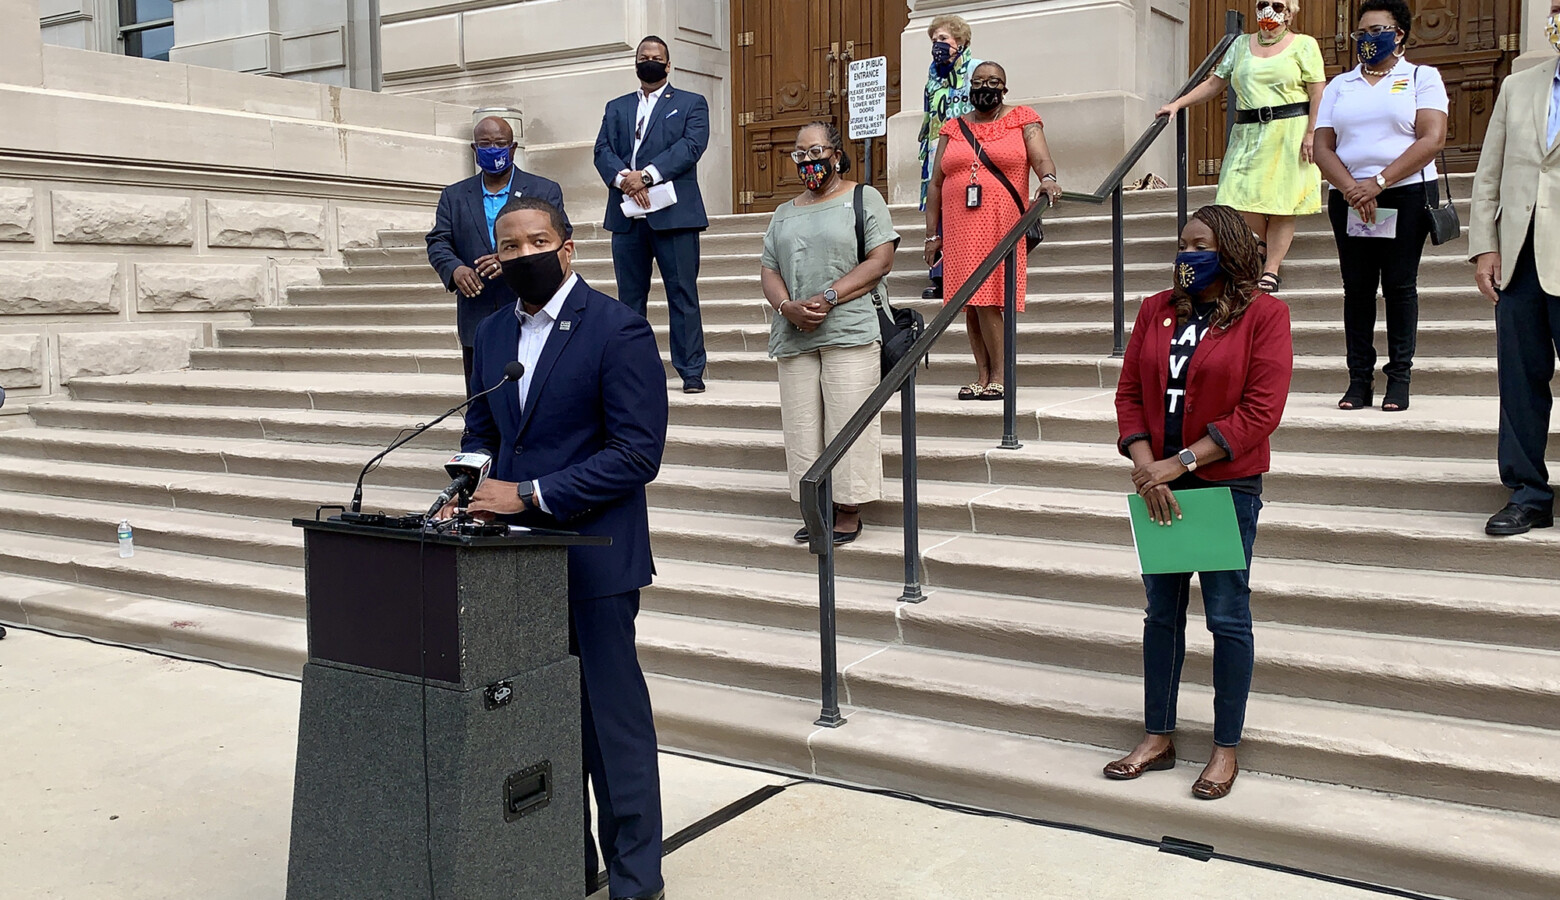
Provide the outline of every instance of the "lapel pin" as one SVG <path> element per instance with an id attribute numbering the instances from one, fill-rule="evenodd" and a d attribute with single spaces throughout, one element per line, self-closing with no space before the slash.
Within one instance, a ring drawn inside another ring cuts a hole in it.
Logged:
<path id="1" fill-rule="evenodd" d="M 1167 317 L 1163 323 L 1165 327 L 1170 327 L 1173 323 L 1173 319 Z"/>
<path id="2" fill-rule="evenodd" d="M 561 331 L 569 331 L 572 327 L 572 321 L 569 320 L 565 320 L 558 323 L 558 326 Z"/>

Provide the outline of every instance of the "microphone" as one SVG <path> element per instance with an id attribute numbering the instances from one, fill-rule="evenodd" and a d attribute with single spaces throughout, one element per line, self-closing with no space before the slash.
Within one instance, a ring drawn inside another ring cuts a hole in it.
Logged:
<path id="1" fill-rule="evenodd" d="M 445 466 L 445 470 L 453 479 L 450 485 L 438 495 L 428 515 L 433 516 L 448 503 L 457 497 L 461 498 L 462 507 L 490 472 L 492 460 L 486 453 L 457 453 Z"/>
<path id="2" fill-rule="evenodd" d="M 349 511 L 342 515 L 342 521 L 357 521 L 361 516 L 363 484 L 367 474 L 387 455 L 481 398 L 508 384 L 519 381 L 525 373 L 525 366 L 517 360 L 506 364 L 501 382 L 469 398 L 426 424 L 418 425 L 408 434 L 396 440 L 387 448 L 366 463 L 357 479 Z"/>

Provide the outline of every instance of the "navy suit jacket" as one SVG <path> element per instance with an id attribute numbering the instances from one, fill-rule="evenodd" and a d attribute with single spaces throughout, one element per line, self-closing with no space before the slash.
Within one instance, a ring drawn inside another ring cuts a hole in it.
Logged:
<path id="1" fill-rule="evenodd" d="M 456 291 L 453 279 L 455 270 L 462 265 L 471 266 L 479 257 L 496 252 L 487 223 L 483 200 L 482 173 L 444 188 L 438 204 L 435 225 L 426 237 L 430 264 L 438 273 L 446 289 L 457 294 L 457 325 L 462 347 L 473 346 L 478 325 L 496 310 L 516 303 L 516 296 L 502 278 L 486 279 L 484 291 L 475 298 L 468 298 Z M 524 196 L 547 200 L 563 212 L 564 204 L 561 188 L 557 183 L 537 175 L 514 169 L 510 187 L 511 197 Z M 572 236 L 572 225 L 566 230 Z"/>
<path id="2" fill-rule="evenodd" d="M 618 173 L 626 169 L 641 170 L 653 164 L 663 181 L 673 183 L 678 203 L 646 217 L 653 230 L 704 229 L 709 226 L 696 175 L 696 165 L 708 146 L 710 133 L 708 105 L 705 98 L 695 92 L 676 90 L 669 83 L 650 115 L 635 165 L 630 165 L 634 157 L 634 135 L 638 105 L 638 91 L 609 101 L 595 146 L 595 166 L 610 190 L 604 226 L 613 233 L 628 232 L 632 223 L 622 212 L 623 193 L 614 186 Z"/>
<path id="3" fill-rule="evenodd" d="M 569 549 L 569 597 L 579 601 L 625 593 L 649 585 L 653 573 L 645 486 L 657 477 L 665 444 L 668 422 L 666 375 L 652 329 L 646 319 L 580 280 L 570 292 L 534 369 L 523 413 L 519 404 L 519 386 L 506 387 L 474 402 L 467 413 L 461 450 L 487 452 L 494 458 L 491 477 L 505 481 L 534 481 L 551 515 L 533 509 L 512 519 L 515 524 L 557 528 L 612 538 L 612 546 Z M 520 324 L 514 306 L 492 314 L 478 329 L 470 391 L 474 395 L 502 381 L 505 364 L 517 359 Z"/>

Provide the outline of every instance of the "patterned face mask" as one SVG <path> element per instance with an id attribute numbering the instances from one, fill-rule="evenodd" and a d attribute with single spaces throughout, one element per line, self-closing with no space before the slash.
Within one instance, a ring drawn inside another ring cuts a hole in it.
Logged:
<path id="1" fill-rule="evenodd" d="M 1550 42 L 1555 49 L 1560 53 L 1560 13 L 1549 17 L 1546 26 L 1546 34 Z"/>
<path id="2" fill-rule="evenodd" d="M 826 159 L 805 162 L 797 165 L 799 176 L 804 186 L 813 191 L 817 191 L 828 182 L 834 171 L 834 164 L 832 160 Z"/>
<path id="3" fill-rule="evenodd" d="M 1177 255 L 1174 268 L 1176 284 L 1194 297 L 1202 294 L 1220 275 L 1222 271 L 1218 251 L 1183 251 Z"/>

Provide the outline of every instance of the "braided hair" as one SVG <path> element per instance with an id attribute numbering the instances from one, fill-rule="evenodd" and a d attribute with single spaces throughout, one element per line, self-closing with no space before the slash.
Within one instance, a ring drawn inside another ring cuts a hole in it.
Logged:
<path id="1" fill-rule="evenodd" d="M 837 153 L 836 171 L 842 176 L 849 172 L 852 164 L 850 158 L 845 150 L 843 137 L 837 126 L 829 122 L 823 121 L 814 121 L 805 125 L 798 131 L 798 135 L 803 131 L 814 128 L 824 129 L 827 141 Z"/>
<path id="2" fill-rule="evenodd" d="M 1208 205 L 1197 210 L 1191 217 L 1210 228 L 1218 245 L 1219 262 L 1224 276 L 1224 285 L 1210 320 L 1210 326 L 1223 329 L 1231 328 L 1243 316 L 1257 293 L 1256 284 L 1262 272 L 1262 258 L 1257 239 L 1243 216 L 1231 207 L 1219 205 Z M 1172 290 L 1177 321 L 1183 325 L 1191 317 L 1194 298 L 1177 283 Z"/>

